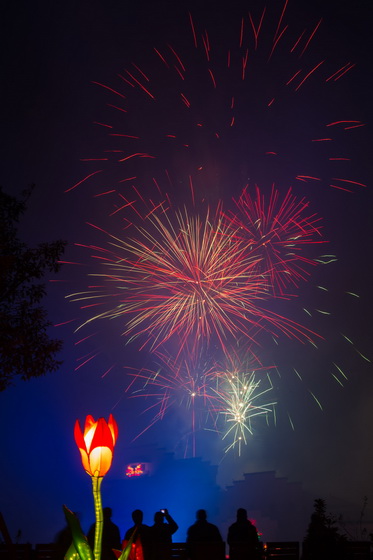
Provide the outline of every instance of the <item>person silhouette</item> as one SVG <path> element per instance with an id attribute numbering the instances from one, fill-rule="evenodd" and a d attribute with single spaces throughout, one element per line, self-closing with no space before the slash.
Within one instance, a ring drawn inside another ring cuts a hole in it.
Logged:
<path id="1" fill-rule="evenodd" d="M 229 527 L 228 532 L 227 540 L 229 547 L 229 556 L 230 560 L 252 560 L 259 558 L 259 540 L 257 530 L 251 521 L 247 517 L 247 511 L 243 508 L 239 508 L 237 511 L 236 521 Z"/>
<path id="2" fill-rule="evenodd" d="M 171 558 L 171 551 L 172 535 L 178 530 L 178 526 L 166 509 L 158 511 L 154 514 L 154 523 L 150 528 L 151 532 L 152 550 L 152 560 L 167 560 Z"/>
<path id="3" fill-rule="evenodd" d="M 220 557 L 224 558 L 224 554 L 222 546 L 223 540 L 219 530 L 217 526 L 207 521 L 207 512 L 203 509 L 201 509 L 196 512 L 196 522 L 187 529 L 187 556 L 192 559 L 197 559 L 201 557 L 212 557 L 216 558 Z"/>
<path id="4" fill-rule="evenodd" d="M 113 523 L 111 519 L 112 515 L 112 508 L 106 506 L 103 510 L 103 526 L 102 537 L 101 560 L 113 560 L 117 559 L 112 549 L 121 549 L 121 541 L 120 532 L 118 526 Z M 93 550 L 96 524 L 93 522 L 88 532 L 87 538 L 92 550 Z"/>
<path id="5" fill-rule="evenodd" d="M 150 526 L 143 524 L 143 513 L 141 510 L 137 509 L 132 512 L 132 518 L 134 525 L 126 531 L 122 544 L 123 550 L 127 545 L 129 540 L 133 535 L 133 538 L 129 560 L 151 560 L 151 537 Z"/>

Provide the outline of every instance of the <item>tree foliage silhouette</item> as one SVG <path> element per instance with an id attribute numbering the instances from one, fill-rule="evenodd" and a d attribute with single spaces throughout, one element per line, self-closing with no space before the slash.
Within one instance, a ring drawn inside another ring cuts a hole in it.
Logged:
<path id="1" fill-rule="evenodd" d="M 303 554 L 302 558 L 305 560 L 343 560 L 345 557 L 343 544 L 346 540 L 344 536 L 340 534 L 337 525 L 337 517 L 326 513 L 326 504 L 324 499 L 316 499 L 314 502 L 314 512 L 311 517 L 306 536 L 303 542 Z"/>
<path id="2" fill-rule="evenodd" d="M 42 243 L 32 249 L 18 238 L 18 223 L 26 210 L 28 200 L 34 187 L 33 186 L 23 191 L 20 199 L 5 193 L 0 186 L 0 391 L 6 389 L 18 375 L 24 381 L 57 370 L 61 363 L 55 357 L 62 347 L 62 341 L 50 338 L 47 331 L 51 324 L 47 317 L 47 312 L 40 304 L 47 291 L 43 280 L 48 273 L 56 273 L 60 268 L 59 260 L 64 251 L 66 242 L 59 240 L 49 243 Z"/>

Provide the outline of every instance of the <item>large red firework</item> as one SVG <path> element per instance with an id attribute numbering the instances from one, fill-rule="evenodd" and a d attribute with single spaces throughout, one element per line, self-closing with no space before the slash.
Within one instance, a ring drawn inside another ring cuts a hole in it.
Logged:
<path id="1" fill-rule="evenodd" d="M 242 335 L 254 341 L 258 332 L 264 329 L 277 335 L 281 332 L 304 341 L 313 339 L 313 333 L 289 319 L 266 308 L 264 301 L 273 298 L 270 288 L 272 272 L 266 269 L 259 251 L 249 251 L 246 242 L 224 218 L 219 205 L 213 216 L 208 209 L 205 216 L 189 215 L 186 210 L 182 212 L 165 212 L 152 213 L 145 221 L 145 226 L 137 228 L 137 236 L 131 239 L 112 239 L 113 256 L 104 262 L 105 270 L 95 275 L 105 280 L 102 290 L 95 286 L 87 293 L 74 298 L 101 302 L 109 308 L 89 318 L 88 322 L 98 319 L 119 318 L 123 321 L 122 333 L 129 338 L 142 338 L 154 350 L 176 335 L 182 346 L 187 343 L 196 346 L 201 339 L 209 341 L 214 338 L 225 349 L 228 341 Z"/>
<path id="2" fill-rule="evenodd" d="M 288 17 L 288 0 L 269 9 L 255 9 L 230 25 L 220 27 L 217 35 L 210 34 L 190 13 L 188 20 L 188 34 L 186 40 L 154 47 L 146 57 L 127 64 L 111 83 L 93 82 L 105 96 L 106 107 L 94 123 L 104 135 L 104 151 L 81 155 L 87 170 L 68 191 L 84 184 L 100 202 L 103 219 L 110 215 L 114 224 L 103 229 L 122 233 L 109 236 L 109 244 L 93 248 L 103 267 L 93 274 L 96 283 L 75 297 L 90 314 L 85 324 L 113 318 L 126 339 L 163 356 L 172 349 L 168 362 L 174 380 L 165 388 L 171 373 L 143 374 L 143 379 L 156 390 L 159 407 L 156 418 L 160 418 L 173 400 L 177 387 L 190 397 L 204 380 L 193 375 L 187 363 L 179 365 L 185 347 L 193 364 L 199 361 L 201 345 L 222 349 L 227 358 L 241 336 L 252 353 L 267 333 L 280 342 L 282 335 L 313 344 L 318 335 L 292 320 L 291 296 L 301 296 L 301 282 L 310 280 L 315 266 L 335 258 L 319 259 L 316 251 L 323 242 L 321 220 L 303 196 L 304 188 L 312 202 L 325 193 L 325 186 L 348 192 L 366 185 L 353 177 L 348 152 L 348 136 L 365 126 L 360 113 L 343 103 L 333 103 L 341 80 L 352 80 L 354 64 L 339 53 L 334 58 L 320 54 L 316 39 L 322 32 L 322 21 L 317 18 L 305 24 L 299 19 Z M 230 392 L 247 390 L 248 405 L 258 380 L 237 374 L 235 386 L 222 373 L 215 397 L 228 406 Z M 314 95 L 322 85 L 322 96 Z M 305 309 L 308 321 L 313 313 Z M 322 307 L 317 314 L 328 314 Z"/>

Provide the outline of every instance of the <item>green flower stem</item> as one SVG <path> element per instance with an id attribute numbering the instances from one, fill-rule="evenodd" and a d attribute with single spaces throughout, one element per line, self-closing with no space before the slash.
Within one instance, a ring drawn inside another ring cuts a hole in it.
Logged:
<path id="1" fill-rule="evenodd" d="M 101 492 L 100 490 L 103 477 L 98 477 L 92 476 L 92 482 L 94 501 L 96 523 L 95 524 L 95 532 L 94 547 L 93 551 L 94 555 L 94 560 L 100 560 L 101 556 L 102 539 L 103 527 L 103 513 L 101 496 Z"/>

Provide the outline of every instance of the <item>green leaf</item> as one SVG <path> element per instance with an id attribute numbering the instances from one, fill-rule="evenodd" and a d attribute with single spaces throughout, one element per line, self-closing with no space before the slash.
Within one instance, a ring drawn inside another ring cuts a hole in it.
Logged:
<path id="1" fill-rule="evenodd" d="M 134 538 L 137 531 L 137 527 L 136 527 L 131 536 L 126 546 L 123 550 L 118 560 L 128 560 L 128 558 L 130 554 L 133 541 Z"/>
<path id="2" fill-rule="evenodd" d="M 72 543 L 69 548 L 64 557 L 64 560 L 79 560 L 80 558 L 78 553 L 73 543 Z"/>
<path id="3" fill-rule="evenodd" d="M 79 556 L 80 560 L 94 560 L 94 556 L 92 551 L 88 543 L 87 537 L 84 534 L 81 528 L 79 518 L 78 520 L 77 516 L 64 505 L 63 508 L 65 514 L 66 520 L 70 528 L 72 534 L 73 544 Z"/>

